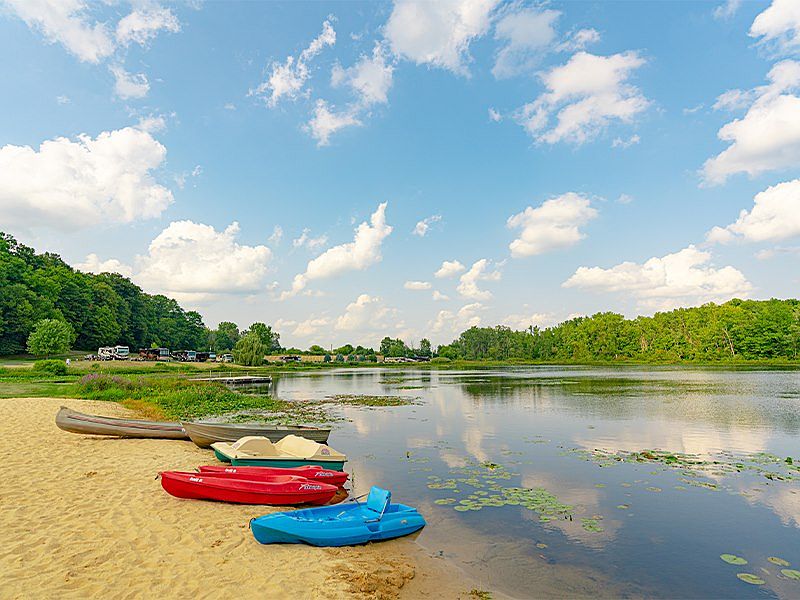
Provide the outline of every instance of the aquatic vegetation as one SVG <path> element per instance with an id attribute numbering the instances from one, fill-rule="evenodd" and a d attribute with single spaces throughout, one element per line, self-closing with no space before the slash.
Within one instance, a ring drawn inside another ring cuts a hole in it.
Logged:
<path id="1" fill-rule="evenodd" d="M 737 577 L 741 580 L 747 583 L 755 585 L 762 585 L 766 582 L 756 575 L 748 573 L 737 573 Z"/>
<path id="2" fill-rule="evenodd" d="M 378 395 L 342 394 L 337 394 L 330 396 L 326 396 L 325 402 L 354 406 L 380 407 L 401 406 L 419 404 L 419 398 L 406 396 Z"/>
<path id="3" fill-rule="evenodd" d="M 443 499 L 438 499 L 434 501 L 435 504 L 440 505 L 451 505 L 456 503 L 458 501 L 454 498 L 441 498 Z"/>
<path id="4" fill-rule="evenodd" d="M 792 457 L 782 457 L 766 452 L 736 454 L 731 452 L 723 452 L 704 458 L 698 455 L 666 451 L 654 449 L 635 452 L 623 451 L 613 452 L 601 449 L 572 448 L 563 453 L 575 455 L 600 467 L 611 467 L 621 463 L 638 464 L 659 464 L 664 466 L 662 470 L 677 469 L 683 477 L 682 481 L 693 486 L 714 490 L 718 489 L 718 484 L 697 480 L 701 477 L 719 477 L 732 476 L 742 473 L 750 473 L 761 476 L 771 481 L 787 481 L 800 480 L 800 467 Z M 649 471 L 653 475 L 657 475 L 660 471 Z"/>
<path id="5" fill-rule="evenodd" d="M 768 561 L 779 566 L 786 567 L 790 566 L 789 562 L 783 559 L 778 557 L 771 556 L 767 558 Z"/>
<path id="6" fill-rule="evenodd" d="M 652 492 L 657 493 L 662 491 L 662 488 L 661 488 L 654 486 L 649 486 L 645 489 L 648 491 Z"/>
<path id="7" fill-rule="evenodd" d="M 790 579 L 800 581 L 800 571 L 792 569 L 781 569 L 781 574 L 786 577 Z"/>
<path id="8" fill-rule="evenodd" d="M 735 565 L 742 565 L 749 564 L 747 560 L 741 557 L 731 554 L 721 554 L 720 558 L 727 563 Z"/>
<path id="9" fill-rule="evenodd" d="M 599 522 L 602 517 L 596 515 L 590 518 L 582 518 L 581 523 L 582 527 L 587 531 L 594 532 L 603 532 L 604 528 L 600 524 Z"/>
<path id="10" fill-rule="evenodd" d="M 631 506 L 627 504 L 620 504 L 615 507 L 621 510 L 627 510 Z"/>

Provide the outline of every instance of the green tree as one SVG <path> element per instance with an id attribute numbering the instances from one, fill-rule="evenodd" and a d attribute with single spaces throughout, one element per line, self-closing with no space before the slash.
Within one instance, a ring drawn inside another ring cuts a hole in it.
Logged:
<path id="1" fill-rule="evenodd" d="M 354 347 L 350 344 L 346 344 L 333 350 L 335 353 L 345 355 L 349 355 L 353 353 L 354 351 Z"/>
<path id="2" fill-rule="evenodd" d="M 217 328 L 214 332 L 214 337 L 215 349 L 218 351 L 223 351 L 232 349 L 240 339 L 241 335 L 238 327 L 234 322 L 223 321 L 218 324 Z"/>
<path id="3" fill-rule="evenodd" d="M 268 352 L 278 351 L 281 349 L 280 342 L 280 334 L 272 330 L 272 327 L 260 322 L 256 322 L 251 325 L 248 332 L 258 335 L 267 351 Z"/>
<path id="4" fill-rule="evenodd" d="M 66 322 L 54 319 L 44 319 L 39 321 L 34 325 L 33 330 L 27 340 L 27 348 L 30 353 L 37 356 L 48 356 L 56 354 L 63 354 L 69 350 L 74 340 L 74 334 L 70 325 Z"/>
<path id="5" fill-rule="evenodd" d="M 308 352 L 313 355 L 324 355 L 326 354 L 326 350 L 322 347 L 316 344 L 309 347 Z"/>
<path id="6" fill-rule="evenodd" d="M 426 338 L 422 338 L 420 341 L 419 355 L 425 357 L 429 357 L 432 355 L 431 344 L 430 340 Z"/>
<path id="7" fill-rule="evenodd" d="M 264 362 L 264 357 L 267 350 L 259 335 L 251 332 L 243 336 L 235 345 L 233 351 L 234 359 L 236 363 L 247 366 L 261 366 Z"/>

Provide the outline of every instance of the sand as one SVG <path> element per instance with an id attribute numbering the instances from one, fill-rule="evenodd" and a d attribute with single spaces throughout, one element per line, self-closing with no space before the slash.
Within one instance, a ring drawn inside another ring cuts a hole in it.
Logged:
<path id="1" fill-rule="evenodd" d="M 0 491 L 0 598 L 168 597 L 173 598 L 204 598 L 229 596 L 271 598 L 467 598 L 471 583 L 451 565 L 427 555 L 411 538 L 351 548 L 321 549 L 297 545 L 262 546 L 253 540 L 248 528 L 249 519 L 279 509 L 177 499 L 165 494 L 155 476 L 160 470 L 191 470 L 199 464 L 214 464 L 213 455 L 194 446 L 190 441 L 130 440 L 77 435 L 60 431 L 54 424 L 55 414 L 62 403 L 80 411 L 113 416 L 133 415 L 115 403 L 57 399 L 0 399 L 0 452 L 4 458 Z"/>

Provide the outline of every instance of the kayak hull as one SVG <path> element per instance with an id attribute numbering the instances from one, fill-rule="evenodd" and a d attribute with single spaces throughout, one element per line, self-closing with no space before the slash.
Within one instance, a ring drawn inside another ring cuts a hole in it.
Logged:
<path id="1" fill-rule="evenodd" d="M 205 477 L 203 474 L 166 471 L 160 474 L 163 489 L 173 496 L 188 499 L 200 499 L 242 504 L 281 505 L 311 504 L 318 505 L 325 504 L 333 498 L 338 490 L 336 486 L 310 481 L 302 477 L 290 476 L 276 476 L 258 481 L 216 476 Z"/>
<path id="2" fill-rule="evenodd" d="M 246 436 L 261 436 L 266 437 L 275 443 L 287 435 L 297 435 L 319 443 L 327 443 L 331 429 L 327 428 L 319 428 L 307 426 L 286 426 L 262 424 L 237 424 L 194 422 L 180 422 L 189 438 L 198 446 L 202 448 L 209 448 L 214 442 L 234 442 Z"/>
<path id="3" fill-rule="evenodd" d="M 334 547 L 356 545 L 387 540 L 411 534 L 423 528 L 426 522 L 416 509 L 402 504 L 390 504 L 378 520 L 376 513 L 367 509 L 364 504 L 353 503 L 345 506 L 339 505 L 270 514 L 252 520 L 250 526 L 255 539 L 262 544 L 283 543 L 302 543 L 323 547 Z"/>
<path id="4" fill-rule="evenodd" d="M 246 458 L 241 458 L 229 457 L 215 449 L 215 456 L 222 462 L 229 463 L 235 466 L 248 466 L 261 467 L 284 468 L 290 468 L 310 466 L 320 466 L 325 469 L 339 471 L 343 470 L 345 461 L 341 460 L 323 461 L 319 459 L 306 459 L 291 457 Z"/>
<path id="5" fill-rule="evenodd" d="M 335 471 L 323 468 L 317 465 L 291 468 L 251 467 L 240 467 L 217 465 L 212 466 L 199 466 L 198 471 L 204 475 L 214 475 L 218 474 L 241 479 L 260 479 L 277 475 L 293 475 L 303 477 L 311 481 L 315 481 L 343 487 L 350 475 L 342 471 Z"/>
<path id="6" fill-rule="evenodd" d="M 55 421 L 57 426 L 64 431 L 89 435 L 101 435 L 127 438 L 188 440 L 189 438 L 179 422 L 161 422 L 109 417 L 87 414 L 62 406 L 58 412 Z"/>

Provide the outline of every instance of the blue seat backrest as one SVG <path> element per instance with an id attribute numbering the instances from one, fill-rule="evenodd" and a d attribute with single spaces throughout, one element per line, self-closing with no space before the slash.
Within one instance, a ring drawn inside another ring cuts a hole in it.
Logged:
<path id="1" fill-rule="evenodd" d="M 383 489 L 376 486 L 372 486 L 368 496 L 366 504 L 367 508 L 379 514 L 383 513 L 389 505 L 391 497 L 391 492 Z"/>

